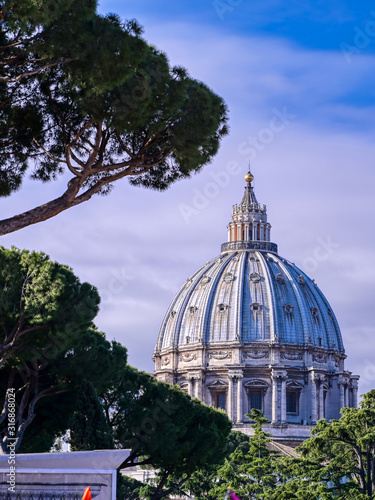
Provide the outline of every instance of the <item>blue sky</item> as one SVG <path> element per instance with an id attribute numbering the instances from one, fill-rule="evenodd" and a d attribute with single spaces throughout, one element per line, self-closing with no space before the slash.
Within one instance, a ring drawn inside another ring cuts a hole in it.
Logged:
<path id="1" fill-rule="evenodd" d="M 205 82 L 227 102 L 230 116 L 230 131 L 213 163 L 191 179 L 174 185 L 164 194 L 130 187 L 125 179 L 120 182 L 109 197 L 97 197 L 48 221 L 3 238 L 2 244 L 43 250 L 56 260 L 70 265 L 79 276 L 97 286 L 103 299 L 97 323 L 109 339 L 116 338 L 128 347 L 130 362 L 139 368 L 153 371 L 152 352 L 163 315 L 179 286 L 198 268 L 220 252 L 220 244 L 225 241 L 232 205 L 241 200 L 248 161 L 251 157 L 258 201 L 267 204 L 273 239 L 279 246 L 280 255 L 294 262 L 315 279 L 327 297 L 339 321 L 348 357 L 346 367 L 361 376 L 360 394 L 375 387 L 375 266 L 374 259 L 375 169 L 375 9 L 370 2 L 320 1 L 311 2 L 267 0 L 177 1 L 138 0 L 134 1 L 101 1 L 100 12 L 115 12 L 125 19 L 136 18 L 144 28 L 144 38 L 167 54 L 172 64 L 185 66 L 193 77 Z M 42 186 L 30 181 L 14 196 L 1 202 L 0 208 L 4 217 L 34 206 L 63 191 L 59 182 Z"/>

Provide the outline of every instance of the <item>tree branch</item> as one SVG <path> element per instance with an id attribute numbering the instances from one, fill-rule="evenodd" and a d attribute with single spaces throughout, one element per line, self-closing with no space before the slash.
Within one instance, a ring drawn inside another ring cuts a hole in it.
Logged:
<path id="1" fill-rule="evenodd" d="M 48 68 L 54 67 L 63 64 L 71 62 L 76 61 L 79 59 L 77 58 L 70 58 L 72 59 L 63 60 L 58 62 L 47 64 L 36 69 L 35 70 L 26 72 L 16 77 L 2 76 L 0 76 L 0 83 L 15 83 L 26 77 L 35 75 Z"/>

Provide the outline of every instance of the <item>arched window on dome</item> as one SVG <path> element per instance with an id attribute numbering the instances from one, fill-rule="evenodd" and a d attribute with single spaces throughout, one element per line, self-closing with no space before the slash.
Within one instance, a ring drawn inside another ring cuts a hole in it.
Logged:
<path id="1" fill-rule="evenodd" d="M 255 313 L 260 312 L 262 308 L 262 305 L 260 303 L 256 302 L 255 302 L 250 305 L 250 309 Z"/>
<path id="2" fill-rule="evenodd" d="M 225 313 L 227 311 L 228 307 L 228 305 L 223 303 L 219 303 L 221 304 L 218 304 L 218 311 L 221 313 Z"/>

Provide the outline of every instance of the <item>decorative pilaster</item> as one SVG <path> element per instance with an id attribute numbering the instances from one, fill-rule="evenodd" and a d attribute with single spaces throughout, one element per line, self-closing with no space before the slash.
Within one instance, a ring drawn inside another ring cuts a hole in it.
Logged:
<path id="1" fill-rule="evenodd" d="M 249 230 L 250 226 L 249 223 L 245 223 L 245 241 L 249 241 L 250 237 L 249 239 Z"/>
<path id="2" fill-rule="evenodd" d="M 311 425 L 315 425 L 318 419 L 317 398 L 317 381 L 316 374 L 313 372 L 310 373 L 311 395 Z"/>
<path id="3" fill-rule="evenodd" d="M 324 387 L 325 379 L 324 375 L 321 374 L 319 377 L 319 419 L 321 419 L 325 418 L 324 398 Z"/>
<path id="4" fill-rule="evenodd" d="M 278 421 L 278 380 L 275 376 L 272 379 L 272 423 L 277 423 Z"/>
<path id="5" fill-rule="evenodd" d="M 339 383 L 340 393 L 340 412 L 342 408 L 345 407 L 345 388 L 343 382 Z"/>
<path id="6" fill-rule="evenodd" d="M 348 379 L 344 377 L 340 377 L 338 383 L 338 384 L 340 391 L 340 410 L 345 407 L 347 407 L 347 391 Z"/>
<path id="7" fill-rule="evenodd" d="M 188 392 L 189 396 L 194 397 L 194 379 L 190 377 L 188 377 Z"/>
<path id="8" fill-rule="evenodd" d="M 264 223 L 260 223 L 260 240 L 263 241 L 265 240 L 265 233 L 264 228 L 265 230 Z"/>
<path id="9" fill-rule="evenodd" d="M 277 423 L 286 422 L 286 389 L 287 371 L 280 371 L 272 370 L 272 423 Z"/>
<path id="10" fill-rule="evenodd" d="M 228 417 L 232 422 L 233 420 L 233 392 L 234 381 L 233 377 L 228 374 L 228 394 L 227 409 L 227 413 Z"/>
<path id="11" fill-rule="evenodd" d="M 203 394 L 203 381 L 202 377 L 199 377 L 196 381 L 196 396 L 199 400 L 204 401 Z"/>
<path id="12" fill-rule="evenodd" d="M 230 225 L 230 231 L 231 229 L 230 233 L 231 235 L 230 237 L 230 241 L 235 241 L 235 226 L 232 222 Z"/>
<path id="13" fill-rule="evenodd" d="M 280 376 L 281 384 L 281 421 L 282 423 L 286 422 L 286 383 L 287 377 L 286 375 L 282 375 Z"/>
<path id="14" fill-rule="evenodd" d="M 238 376 L 237 381 L 237 415 L 236 422 L 238 423 L 242 423 L 243 417 L 242 397 L 242 380 L 243 376 L 242 374 Z"/>
<path id="15" fill-rule="evenodd" d="M 202 372 L 199 371 L 195 372 L 191 372 L 187 374 L 188 386 L 188 394 L 193 398 L 197 398 L 203 401 L 203 377 Z"/>
<path id="16" fill-rule="evenodd" d="M 346 409 L 349 405 L 348 399 L 349 393 L 348 388 L 348 384 L 345 384 L 344 387 L 344 405 Z"/>
<path id="17" fill-rule="evenodd" d="M 358 382 L 359 376 L 355 376 L 350 379 L 352 390 L 352 401 L 351 403 L 353 408 L 357 408 L 358 402 Z"/>
<path id="18" fill-rule="evenodd" d="M 242 370 L 234 370 L 228 372 L 228 383 L 229 381 L 228 390 L 228 418 L 234 422 L 238 423 L 242 422 L 242 401 L 241 396 L 242 392 L 241 381 L 243 377 L 243 373 Z"/>
<path id="19" fill-rule="evenodd" d="M 237 223 L 237 236 L 236 240 L 238 241 L 242 241 L 243 240 L 242 235 L 242 225 L 241 223 Z"/>

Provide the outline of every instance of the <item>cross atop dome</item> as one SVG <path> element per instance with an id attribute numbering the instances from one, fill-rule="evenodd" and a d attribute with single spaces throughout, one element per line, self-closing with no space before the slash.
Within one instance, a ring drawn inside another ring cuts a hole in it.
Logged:
<path id="1" fill-rule="evenodd" d="M 277 252 L 277 245 L 270 242 L 270 234 L 271 226 L 267 220 L 267 214 L 266 205 L 261 205 L 256 198 L 252 184 L 254 177 L 250 170 L 245 176 L 246 185 L 243 197 L 239 204 L 233 206 L 232 215 L 232 220 L 228 225 L 228 243 L 222 246 L 222 251 L 226 251 L 230 249 L 256 249 Z"/>

